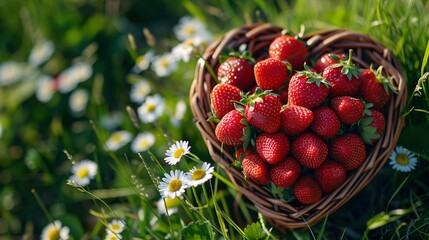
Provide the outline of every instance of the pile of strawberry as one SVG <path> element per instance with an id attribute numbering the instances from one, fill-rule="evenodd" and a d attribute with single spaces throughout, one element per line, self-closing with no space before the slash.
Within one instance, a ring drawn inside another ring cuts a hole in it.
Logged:
<path id="1" fill-rule="evenodd" d="M 334 191 L 346 181 L 348 174 L 362 165 L 371 147 L 385 132 L 385 120 L 383 110 L 390 98 L 393 88 L 382 74 L 382 69 L 359 69 L 352 59 L 352 49 L 347 53 L 327 53 L 321 56 L 311 56 L 304 42 L 291 36 L 282 35 L 272 41 L 268 50 L 268 57 L 255 63 L 245 58 L 231 56 L 221 63 L 217 70 L 218 83 L 214 87 L 211 93 L 211 107 L 214 117 L 218 120 L 215 131 L 216 137 L 224 144 L 235 147 L 237 160 L 246 179 L 261 185 L 273 186 L 288 190 L 299 203 L 305 205 L 318 202 L 324 194 Z"/>

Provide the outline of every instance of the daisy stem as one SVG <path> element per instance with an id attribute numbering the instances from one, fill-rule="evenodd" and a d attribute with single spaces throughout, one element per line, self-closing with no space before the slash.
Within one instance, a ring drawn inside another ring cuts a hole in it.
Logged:
<path id="1" fill-rule="evenodd" d="M 161 165 L 156 157 L 152 152 L 148 151 L 149 154 L 151 159 L 152 159 L 152 160 L 163 173 L 166 173 L 165 169 L 161 166 L 163 165 Z"/>
<path id="2" fill-rule="evenodd" d="M 203 204 L 202 206 L 200 199 L 199 201 L 199 197 L 196 191 L 196 188 L 195 187 L 191 187 L 192 189 L 193 194 L 198 206 L 199 206 L 199 210 L 201 215 L 204 215 L 203 208 Z"/>
<path id="3" fill-rule="evenodd" d="M 205 196 L 207 206 L 209 206 L 210 201 L 209 200 L 208 194 L 206 188 L 206 187 L 203 183 L 202 187 L 204 196 Z M 215 220 L 214 216 L 212 212 L 211 210 L 210 212 L 210 208 L 207 209 L 209 209 L 208 213 L 209 211 L 210 218 L 210 222 L 214 222 Z M 213 199 L 212 199 L 213 201 L 215 200 Z"/>
<path id="4" fill-rule="evenodd" d="M 205 62 L 204 63 L 205 67 L 211 76 L 215 83 L 219 84 L 220 82 L 217 77 L 217 76 L 214 71 L 213 69 L 207 61 L 207 60 L 202 57 L 198 58 Z"/>
<path id="5" fill-rule="evenodd" d="M 197 155 L 196 155 L 191 152 L 189 152 L 189 158 L 195 162 L 198 163 L 202 163 L 202 162 Z"/>
<path id="6" fill-rule="evenodd" d="M 225 178 L 219 174 L 215 171 L 213 173 L 214 176 L 227 185 L 227 186 L 236 191 L 238 191 L 238 188 Z"/>
<path id="7" fill-rule="evenodd" d="M 163 197 L 164 208 L 165 206 L 167 218 L 169 226 L 170 232 L 172 235 L 173 236 L 174 236 L 174 232 L 172 226 L 170 218 L 170 216 L 166 202 L 164 198 Z"/>
<path id="8" fill-rule="evenodd" d="M 46 216 L 48 218 L 49 222 L 54 223 L 54 220 L 52 216 L 47 209 L 45 205 L 38 194 L 36 190 L 34 188 L 30 190 L 36 199 L 37 202 Z"/>

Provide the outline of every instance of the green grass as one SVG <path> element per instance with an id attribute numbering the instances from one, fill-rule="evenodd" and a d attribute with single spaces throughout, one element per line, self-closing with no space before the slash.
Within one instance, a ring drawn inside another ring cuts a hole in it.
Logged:
<path id="1" fill-rule="evenodd" d="M 298 33 L 303 25 L 306 33 L 326 28 L 343 28 L 369 34 L 390 49 L 401 63 L 408 88 L 408 103 L 404 116 L 406 123 L 398 143 L 420 156 L 416 170 L 408 174 L 393 171 L 387 163 L 370 184 L 334 213 L 310 229 L 290 231 L 286 237 L 292 239 L 427 239 L 429 230 L 429 183 L 428 177 L 429 145 L 426 140 L 429 129 L 429 87 L 428 80 L 429 32 L 428 2 L 424 0 L 392 1 L 373 0 L 357 1 L 319 1 L 315 0 L 269 1 L 195 0 L 167 1 L 123 1 L 118 4 L 74 0 L 61 2 L 39 1 L 0 2 L 2 36 L 0 40 L 0 62 L 8 61 L 25 62 L 32 47 L 38 40 L 49 39 L 55 44 L 55 53 L 49 61 L 36 69 L 26 82 L 0 88 L 0 200 L 0 239 L 15 239 L 24 236 L 39 238 L 42 229 L 53 219 L 59 219 L 70 228 L 72 237 L 79 239 L 85 235 L 92 239 L 104 238 L 104 229 L 111 219 L 121 217 L 129 227 L 123 236 L 145 239 L 162 239 L 169 234 L 175 238 L 181 233 L 186 234 L 198 232 L 206 236 L 213 232 L 216 239 L 252 238 L 259 235 L 268 239 L 284 239 L 281 234 L 264 221 L 249 200 L 243 197 L 232 184 L 223 170 L 217 167 L 218 174 L 209 184 L 186 193 L 178 214 L 160 216 L 154 204 L 161 196 L 152 181 L 172 167 L 157 163 L 174 140 L 189 140 L 192 147 L 191 151 L 202 160 L 212 162 L 199 132 L 194 126 L 189 106 L 180 126 L 172 126 L 167 115 L 160 118 L 159 124 L 135 124 L 126 107 L 135 110 L 138 106 L 129 100 L 130 84 L 136 79 L 131 73 L 135 57 L 153 48 L 158 54 L 168 51 L 178 43 L 172 30 L 181 16 L 192 15 L 203 21 L 217 39 L 230 29 L 254 22 L 267 21 Z M 75 115 L 70 112 L 68 101 L 70 94 L 55 94 L 50 102 L 42 103 L 35 98 L 35 76 L 42 74 L 55 76 L 80 58 L 93 63 L 93 77 L 78 86 L 89 91 L 91 95 L 85 115 Z M 159 78 L 150 70 L 138 74 L 150 81 L 152 89 L 165 97 L 168 111 L 172 111 L 178 99 L 187 101 L 196 60 L 181 64 L 178 69 L 168 78 Z M 126 129 L 134 134 L 151 130 L 157 137 L 151 154 L 143 153 L 141 157 L 130 152 L 129 146 L 113 153 L 106 152 L 102 146 L 113 130 Z M 94 160 L 99 166 L 98 174 L 89 187 L 81 191 L 66 184 L 73 161 L 86 158 Z M 103 128 L 102 117 L 114 111 L 122 113 L 123 122 L 114 129 Z M 142 28 L 150 30 L 156 40 L 154 46 L 149 45 Z M 190 169 L 195 162 L 190 160 L 172 168 Z M 129 36 L 134 36 L 135 47 L 130 47 Z M 160 217 L 159 225 L 153 224 L 152 217 Z"/>

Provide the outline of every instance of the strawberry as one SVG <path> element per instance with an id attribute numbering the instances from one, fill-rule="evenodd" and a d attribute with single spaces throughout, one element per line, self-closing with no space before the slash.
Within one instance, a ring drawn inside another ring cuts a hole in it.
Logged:
<path id="1" fill-rule="evenodd" d="M 353 133 L 348 133 L 339 136 L 331 141 L 329 149 L 330 149 L 330 155 L 333 160 L 338 162 L 344 166 L 348 170 L 352 170 L 356 169 L 361 166 L 365 159 L 366 155 L 366 149 L 363 140 L 357 134 Z"/>
<path id="2" fill-rule="evenodd" d="M 286 84 L 289 79 L 289 72 L 287 64 L 286 64 L 279 60 L 274 58 L 267 58 L 269 59 L 262 60 L 256 63 L 254 69 L 254 73 L 256 82 L 259 87 L 263 90 L 268 90 L 277 91 L 281 87 Z"/>
<path id="3" fill-rule="evenodd" d="M 326 160 L 319 168 L 315 169 L 315 178 L 319 184 L 323 192 L 330 192 L 336 189 L 342 184 L 345 182 L 346 178 L 346 169 L 340 164 L 336 162 L 330 160 Z"/>
<path id="4" fill-rule="evenodd" d="M 322 195 L 322 192 L 320 187 L 318 183 L 312 177 L 308 176 L 303 176 L 298 179 L 294 185 L 293 190 L 295 198 L 302 204 L 306 205 L 313 204 L 317 202 L 321 199 Z"/>
<path id="5" fill-rule="evenodd" d="M 292 186 L 296 181 L 299 177 L 301 173 L 301 166 L 298 162 L 297 160 L 292 157 L 289 156 L 272 166 L 271 167 L 269 173 L 271 179 L 277 187 L 286 188 L 288 188 Z"/>
<path id="6" fill-rule="evenodd" d="M 328 149 L 326 144 L 321 138 L 316 135 L 312 133 L 304 133 L 296 138 L 292 143 L 292 152 L 295 157 L 300 163 L 303 166 L 312 169 L 318 168 L 325 160 L 328 154 Z"/>
<path id="7" fill-rule="evenodd" d="M 215 130 L 215 134 L 218 140 L 223 143 L 228 145 L 235 146 L 239 146 L 244 144 L 244 132 L 246 127 L 247 127 L 243 120 L 246 120 L 239 111 L 234 109 L 226 114 L 220 121 L 217 125 Z"/>
<path id="8" fill-rule="evenodd" d="M 255 81 L 253 70 L 253 66 L 246 60 L 242 58 L 236 57 L 230 57 L 223 61 L 219 66 L 217 73 L 218 80 L 223 83 L 227 83 L 237 87 L 244 91 L 251 87 Z"/>
<path id="9" fill-rule="evenodd" d="M 333 137 L 340 131 L 341 125 L 340 121 L 334 111 L 329 107 L 325 106 L 321 106 L 313 111 L 314 115 L 314 119 L 311 125 L 311 130 L 318 135 L 322 137 L 328 138 L 332 138 Z"/>
<path id="10" fill-rule="evenodd" d="M 359 89 L 361 83 L 360 74 L 359 70 L 352 61 L 352 51 L 350 48 L 349 57 L 346 61 L 341 61 L 326 68 L 325 69 L 322 74 L 323 78 L 324 78 L 332 84 L 329 90 L 329 94 L 331 98 L 339 96 L 356 96 Z"/>
<path id="11" fill-rule="evenodd" d="M 282 104 L 278 98 L 274 95 L 267 91 L 262 92 L 262 91 L 259 87 L 255 93 L 248 96 L 243 96 L 242 103 L 245 104 L 244 110 L 245 116 L 248 122 L 252 125 L 263 131 L 263 132 L 272 133 L 276 132 L 280 127 L 281 123 L 280 112 Z"/>
<path id="12" fill-rule="evenodd" d="M 339 96 L 341 97 L 336 97 L 331 100 L 331 106 L 332 108 L 339 117 L 341 121 L 345 124 L 349 124 L 349 125 L 357 123 L 363 116 L 364 114 L 365 106 L 360 99 L 348 96 Z"/>
<path id="13" fill-rule="evenodd" d="M 323 103 L 327 97 L 329 92 L 328 87 L 330 84 L 320 75 L 311 71 L 306 64 L 305 67 L 307 70 L 295 73 L 291 78 L 289 83 L 288 96 L 288 105 L 297 105 L 305 107 L 311 109 L 316 107 Z"/>
<path id="14" fill-rule="evenodd" d="M 314 117 L 313 112 L 309 109 L 301 106 L 293 105 L 286 105 L 280 113 L 281 117 L 281 128 L 287 135 L 292 136 L 296 135 L 304 131 L 309 127 L 312 122 Z"/>
<path id="15" fill-rule="evenodd" d="M 384 134 L 385 128 L 385 120 L 384 116 L 380 111 L 372 109 L 373 110 L 369 110 L 370 114 L 365 116 L 361 121 L 359 124 L 360 126 L 360 134 L 364 142 L 371 145 L 378 141 L 379 138 Z"/>
<path id="16" fill-rule="evenodd" d="M 240 161 L 246 156 L 253 153 L 252 149 L 248 147 L 248 148 L 245 149 L 241 147 L 239 148 L 235 151 L 235 156 L 236 160 L 239 160 Z"/>
<path id="17" fill-rule="evenodd" d="M 309 56 L 309 52 L 307 48 L 303 42 L 291 36 L 283 35 L 274 39 L 271 43 L 269 47 L 269 55 L 271 58 L 275 58 L 279 59 L 283 61 L 285 60 L 289 62 L 292 66 L 293 70 L 299 70 L 303 68 L 304 62 L 308 61 Z"/>
<path id="18" fill-rule="evenodd" d="M 341 60 L 345 60 L 345 59 L 344 55 L 339 54 L 335 53 L 326 53 L 321 56 L 321 57 L 317 59 L 314 65 L 314 71 L 318 73 L 322 73 L 324 70 L 326 68 L 334 64 L 336 64 L 340 62 Z"/>
<path id="19" fill-rule="evenodd" d="M 283 104 L 287 104 L 288 100 L 288 85 L 287 85 L 283 87 L 278 90 L 277 93 L 279 98 L 282 103 Z"/>
<path id="20" fill-rule="evenodd" d="M 269 169 L 268 164 L 261 159 L 258 154 L 252 154 L 245 156 L 242 162 L 243 174 L 244 172 L 245 177 L 249 178 L 258 184 L 265 185 L 269 184 L 270 180 L 269 174 Z"/>
<path id="21" fill-rule="evenodd" d="M 232 85 L 225 83 L 221 83 L 223 84 L 217 84 L 213 89 L 211 93 L 211 105 L 213 112 L 216 117 L 220 119 L 226 114 L 230 111 L 235 109 L 234 104 L 234 102 L 239 102 L 241 99 L 241 93 L 242 91 L 238 88 Z"/>
<path id="22" fill-rule="evenodd" d="M 366 70 L 361 73 L 362 84 L 360 90 L 360 96 L 364 101 L 368 103 L 372 103 L 376 109 L 380 109 L 386 105 L 390 98 L 391 92 L 397 93 L 397 91 L 394 86 L 390 83 L 389 79 L 382 75 L 382 65 L 375 71 L 371 68 Z"/>
<path id="23" fill-rule="evenodd" d="M 280 133 L 268 134 L 270 133 L 261 133 L 256 139 L 255 147 L 256 151 L 263 160 L 270 164 L 275 164 L 283 159 L 289 153 L 290 149 L 290 142 L 288 138 L 284 134 Z"/>

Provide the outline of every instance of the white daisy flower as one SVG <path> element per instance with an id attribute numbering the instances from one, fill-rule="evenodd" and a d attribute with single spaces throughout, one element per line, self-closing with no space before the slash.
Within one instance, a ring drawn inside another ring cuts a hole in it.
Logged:
<path id="1" fill-rule="evenodd" d="M 36 44 L 32 49 L 30 53 L 29 58 L 28 60 L 31 65 L 37 66 L 47 61 L 52 55 L 54 51 L 54 46 L 52 42 L 50 41 L 41 41 Z"/>
<path id="2" fill-rule="evenodd" d="M 136 64 L 135 66 L 136 72 L 140 72 L 148 69 L 151 62 L 153 61 L 154 57 L 155 56 L 153 51 L 149 51 L 142 55 L 136 58 Z"/>
<path id="3" fill-rule="evenodd" d="M 87 80 L 91 77 L 93 72 L 92 67 L 90 64 L 86 63 L 79 63 L 74 65 L 60 73 L 58 77 L 58 88 L 61 93 L 67 93 L 76 88 L 79 83 Z"/>
<path id="4" fill-rule="evenodd" d="M 169 198 L 162 198 L 156 202 L 157 209 L 159 214 L 162 215 L 167 214 L 167 210 L 168 212 L 168 214 L 171 215 L 177 212 L 178 212 L 178 208 L 180 205 L 181 197 L 175 198 L 171 198 L 167 197 Z"/>
<path id="5" fill-rule="evenodd" d="M 108 130 L 112 130 L 117 128 L 122 122 L 124 118 L 123 113 L 119 111 L 113 111 L 113 112 L 106 114 L 101 117 L 100 123 L 102 127 Z"/>
<path id="6" fill-rule="evenodd" d="M 193 37 L 198 36 L 210 35 L 206 29 L 206 28 L 202 22 L 195 18 L 188 16 L 183 16 L 179 21 L 178 25 L 176 25 L 173 29 L 176 36 L 180 41 L 184 41 Z"/>
<path id="7" fill-rule="evenodd" d="M 176 171 L 171 170 L 169 175 L 167 172 L 162 179 L 162 181 L 159 186 L 159 190 L 162 197 L 165 198 L 171 198 L 173 199 L 180 196 L 184 193 L 186 188 L 188 187 L 186 179 L 186 176 L 184 172 L 180 170 L 174 170 Z"/>
<path id="8" fill-rule="evenodd" d="M 52 223 L 48 224 L 42 231 L 40 240 L 65 240 L 69 239 L 69 237 L 70 229 L 66 226 L 62 226 L 62 223 L 58 220 L 57 220 Z"/>
<path id="9" fill-rule="evenodd" d="M 137 135 L 133 142 L 131 146 L 131 150 L 136 153 L 141 152 L 147 151 L 148 149 L 154 145 L 155 141 L 155 136 L 150 132 L 145 132 Z"/>
<path id="10" fill-rule="evenodd" d="M 108 224 L 107 229 L 109 231 L 115 233 L 121 233 L 125 228 L 125 224 L 122 220 L 114 219 Z"/>
<path id="11" fill-rule="evenodd" d="M 53 78 L 49 76 L 41 76 L 38 80 L 37 84 L 36 93 L 36 98 L 41 102 L 45 103 L 51 100 L 52 97 L 56 90 L 55 89 L 55 82 Z"/>
<path id="12" fill-rule="evenodd" d="M 105 240 L 118 240 L 122 239 L 122 235 L 118 233 L 110 232 L 112 231 L 107 231 L 107 233 L 105 237 Z"/>
<path id="13" fill-rule="evenodd" d="M 6 61 L 8 62 L 1 63 L 0 66 L 0 86 L 5 86 L 10 85 L 16 82 L 22 78 L 24 74 L 25 70 L 24 64 L 11 61 Z"/>
<path id="14" fill-rule="evenodd" d="M 165 106 L 165 102 L 163 98 L 158 94 L 156 94 L 152 96 L 147 96 L 144 102 L 137 110 L 140 120 L 145 123 L 150 123 L 155 121 L 156 120 L 163 114 Z"/>
<path id="15" fill-rule="evenodd" d="M 115 151 L 119 149 L 124 146 L 131 141 L 132 137 L 132 134 L 129 132 L 124 130 L 120 130 L 113 133 L 107 140 L 105 144 L 106 144 L 106 150 L 111 151 Z"/>
<path id="16" fill-rule="evenodd" d="M 212 174 L 214 171 L 214 167 L 209 164 L 211 163 L 204 162 L 202 166 L 200 168 L 194 167 L 187 173 L 188 179 L 188 184 L 195 187 L 202 184 L 211 179 L 213 175 Z"/>
<path id="17" fill-rule="evenodd" d="M 80 89 L 76 90 L 70 95 L 69 102 L 70 109 L 75 113 L 78 114 L 82 113 L 86 108 L 89 98 L 89 92 L 85 89 Z"/>
<path id="18" fill-rule="evenodd" d="M 186 105 L 185 101 L 181 100 L 177 102 L 174 114 L 172 115 L 170 119 L 171 123 L 175 126 L 179 126 L 179 125 L 185 114 L 187 109 L 187 105 Z"/>
<path id="19" fill-rule="evenodd" d="M 154 57 L 154 60 L 152 64 L 152 68 L 157 76 L 160 77 L 164 77 L 168 76 L 177 69 L 178 65 L 178 61 L 176 57 L 172 54 L 171 53 L 167 53 L 160 56 Z"/>
<path id="20" fill-rule="evenodd" d="M 131 101 L 137 103 L 142 103 L 146 97 L 151 91 L 151 87 L 150 86 L 149 81 L 145 80 L 139 80 L 131 86 L 130 97 Z"/>
<path id="21" fill-rule="evenodd" d="M 188 146 L 188 141 L 184 141 L 183 140 L 179 141 L 175 141 L 177 142 L 171 146 L 166 152 L 165 162 L 166 162 L 171 165 L 176 165 L 181 159 L 181 157 L 190 153 L 190 146 Z"/>
<path id="22" fill-rule="evenodd" d="M 71 171 L 73 174 L 70 178 L 69 180 L 78 184 L 82 186 L 84 186 L 88 185 L 93 178 L 94 178 L 97 173 L 98 167 L 96 163 L 90 160 L 82 160 L 73 165 Z"/>
<path id="23" fill-rule="evenodd" d="M 402 172 L 410 172 L 415 169 L 418 160 L 416 155 L 408 150 L 401 146 L 397 146 L 390 156 L 389 158 L 390 160 L 389 164 L 391 165 L 393 169 Z"/>

